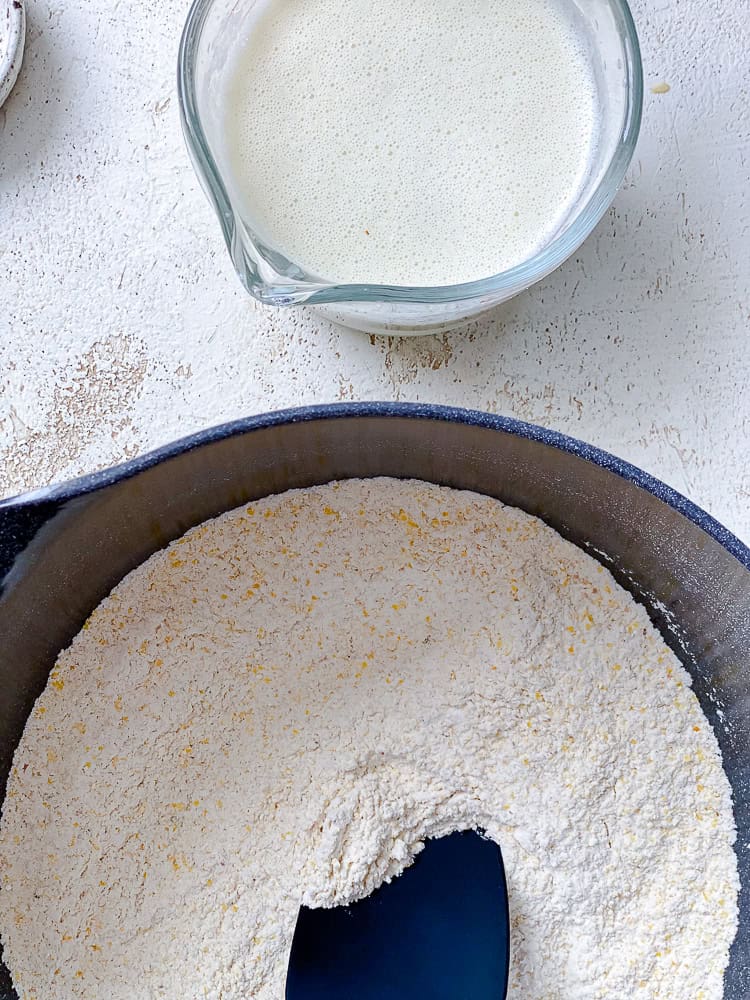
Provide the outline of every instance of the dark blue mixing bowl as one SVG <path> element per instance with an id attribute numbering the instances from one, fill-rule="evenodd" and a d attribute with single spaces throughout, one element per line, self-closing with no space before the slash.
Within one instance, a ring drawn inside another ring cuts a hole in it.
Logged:
<path id="1" fill-rule="evenodd" d="M 0 503 L 0 785 L 3 789 L 13 754 L 34 701 L 44 687 L 57 654 L 80 629 L 88 614 L 124 575 L 155 551 L 199 522 L 251 500 L 282 491 L 345 478 L 380 476 L 411 477 L 491 495 L 536 515 L 606 564 L 646 608 L 693 677 L 695 690 L 719 740 L 733 790 L 738 831 L 737 851 L 742 882 L 740 927 L 726 979 L 726 1000 L 746 1000 L 750 991 L 750 551 L 708 515 L 657 480 L 603 452 L 553 432 L 498 416 L 434 406 L 372 403 L 300 409 L 251 418 L 206 431 L 114 469 Z M 15 998 L 6 970 L 0 970 L 0 1000 Z"/>

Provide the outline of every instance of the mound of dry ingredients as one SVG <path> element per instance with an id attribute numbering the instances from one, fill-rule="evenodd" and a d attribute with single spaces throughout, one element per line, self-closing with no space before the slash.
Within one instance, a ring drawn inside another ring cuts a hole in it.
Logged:
<path id="1" fill-rule="evenodd" d="M 2 819 L 0 924 L 6 957 L 23 1000 L 282 999 L 288 950 L 299 902 L 326 905 L 359 897 L 402 870 L 427 837 L 478 825 L 501 844 L 506 860 L 513 918 L 512 997 L 521 1000 L 718 999 L 736 920 L 737 877 L 730 792 L 713 735 L 689 686 L 689 678 L 639 608 L 602 567 L 537 520 L 486 498 L 414 482 L 358 481 L 274 497 L 201 525 L 130 574 L 101 605 L 57 663 L 16 754 Z"/>

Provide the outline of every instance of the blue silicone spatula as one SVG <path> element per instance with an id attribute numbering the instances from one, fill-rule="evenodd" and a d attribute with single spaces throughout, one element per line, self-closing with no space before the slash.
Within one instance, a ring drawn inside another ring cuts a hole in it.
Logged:
<path id="1" fill-rule="evenodd" d="M 475 832 L 466 832 L 428 841 L 410 868 L 366 898 L 349 906 L 326 909 L 300 909 L 292 946 L 286 985 L 286 1000 L 506 1000 L 509 969 L 509 913 L 505 875 L 499 847 Z"/>

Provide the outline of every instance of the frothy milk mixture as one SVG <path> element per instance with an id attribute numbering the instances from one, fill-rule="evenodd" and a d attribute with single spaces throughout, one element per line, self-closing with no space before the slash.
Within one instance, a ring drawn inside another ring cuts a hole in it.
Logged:
<path id="1" fill-rule="evenodd" d="M 230 166 L 230 184 L 248 222 L 264 241 L 313 274 L 334 281 L 405 285 L 445 285 L 488 277 L 527 259 L 547 242 L 563 222 L 582 187 L 597 140 L 598 104 L 594 73 L 583 38 L 576 29 L 569 0 L 381 0 L 374 8 L 368 0 L 262 0 L 228 65 L 224 98 L 224 154 Z"/>

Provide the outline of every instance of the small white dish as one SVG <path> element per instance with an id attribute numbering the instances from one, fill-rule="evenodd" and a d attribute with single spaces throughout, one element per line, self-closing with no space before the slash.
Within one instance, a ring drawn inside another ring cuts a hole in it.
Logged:
<path id="1" fill-rule="evenodd" d="M 26 24 L 24 0 L 0 0 L 0 106 L 3 104 L 16 81 L 22 62 L 25 38 L 25 28 Z"/>

